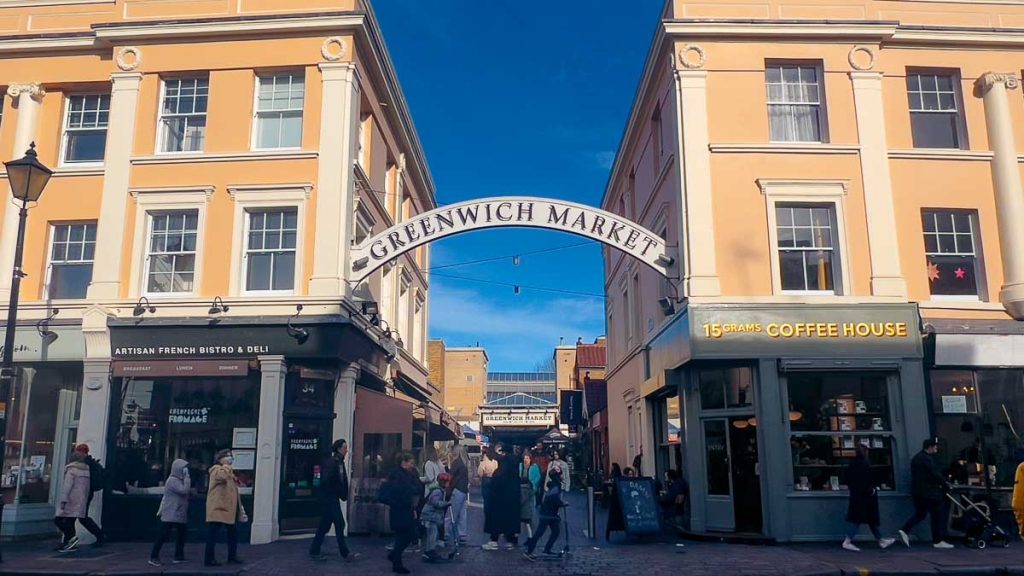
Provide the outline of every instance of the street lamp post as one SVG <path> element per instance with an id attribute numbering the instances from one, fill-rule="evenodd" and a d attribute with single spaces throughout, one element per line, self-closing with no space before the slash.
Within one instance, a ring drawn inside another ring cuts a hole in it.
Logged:
<path id="1" fill-rule="evenodd" d="M 33 142 L 23 158 L 4 163 L 13 198 L 20 202 L 17 238 L 12 275 L 4 344 L 0 364 L 0 473 L 2 473 L 7 446 L 7 415 L 12 408 L 13 387 L 15 372 L 13 361 L 21 279 L 26 276 L 22 269 L 25 229 L 29 204 L 38 201 L 53 172 L 38 160 Z M 2 526 L 3 498 L 0 496 L 0 526 Z"/>

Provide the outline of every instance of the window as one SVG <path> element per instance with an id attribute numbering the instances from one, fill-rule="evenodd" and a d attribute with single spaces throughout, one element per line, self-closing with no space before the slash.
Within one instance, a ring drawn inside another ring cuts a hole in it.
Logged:
<path id="1" fill-rule="evenodd" d="M 809 205 L 780 203 L 775 206 L 777 239 L 781 285 L 782 291 L 809 292 L 834 292 L 837 259 L 834 258 L 834 213 L 831 205 Z"/>
<path id="2" fill-rule="evenodd" d="M 150 227 L 146 277 L 146 292 L 152 294 L 187 294 L 193 292 L 195 275 L 198 225 L 198 210 L 193 210 L 149 213 Z"/>
<path id="3" fill-rule="evenodd" d="M 160 152 L 200 152 L 204 150 L 209 89 L 209 82 L 207 78 L 165 79 L 160 118 Z"/>
<path id="4" fill-rule="evenodd" d="M 367 139 L 371 117 L 367 114 L 361 117 L 358 132 L 358 137 L 357 164 L 365 171 L 368 167 L 368 160 L 367 156 L 368 152 Z"/>
<path id="5" fill-rule="evenodd" d="M 664 138 L 662 126 L 662 111 L 660 102 L 655 109 L 651 119 L 652 141 L 656 146 L 656 150 L 654 156 L 655 160 L 660 160 L 664 154 Z M 655 162 L 655 178 L 659 175 L 661 163 L 658 161 Z"/>
<path id="6" fill-rule="evenodd" d="M 408 341 L 410 335 L 408 329 L 410 322 L 409 306 L 411 279 L 403 269 L 400 274 L 399 283 L 398 315 L 396 325 L 396 330 L 401 338 L 403 344 Z"/>
<path id="7" fill-rule="evenodd" d="M 98 163 L 103 161 L 104 157 L 110 106 L 110 95 L 78 95 L 67 98 L 67 109 L 65 119 L 62 162 L 67 163 Z"/>
<path id="8" fill-rule="evenodd" d="M 256 139 L 255 147 L 259 149 L 290 148 L 301 148 L 304 95 L 304 75 L 300 73 L 285 73 L 272 76 L 257 76 Z"/>
<path id="9" fill-rule="evenodd" d="M 914 148 L 966 148 L 963 125 L 959 111 L 960 94 L 957 88 L 959 81 L 957 74 L 947 73 L 907 73 L 907 86 Z"/>
<path id="10" fill-rule="evenodd" d="M 639 282 L 639 274 L 635 273 L 632 278 L 632 298 L 630 305 L 632 308 L 631 317 L 634 323 L 633 332 L 637 337 L 639 343 L 643 331 L 642 327 L 643 323 L 641 305 L 641 296 Z"/>
<path id="11" fill-rule="evenodd" d="M 791 436 L 790 441 L 794 470 L 794 488 L 798 491 L 833 491 L 846 489 L 846 466 L 855 455 L 857 445 L 867 447 L 874 481 L 883 490 L 894 490 L 893 444 L 891 435 L 892 425 L 888 392 L 889 376 L 883 373 L 824 372 L 789 373 L 785 378 L 789 401 L 788 417 Z"/>
<path id="12" fill-rule="evenodd" d="M 748 408 L 753 405 L 753 373 L 751 369 L 746 367 L 736 367 L 732 368 L 718 368 L 701 370 L 698 375 L 698 381 L 700 392 L 700 410 L 715 410 Z"/>
<path id="13" fill-rule="evenodd" d="M 624 314 L 623 317 L 625 321 L 626 329 L 626 350 L 628 351 L 632 344 L 635 335 L 634 326 L 634 322 L 632 319 L 632 305 L 630 295 L 630 289 L 625 285 L 622 290 L 622 305 Z"/>
<path id="14" fill-rule="evenodd" d="M 768 110 L 770 125 L 770 140 L 774 142 L 827 142 L 826 118 L 823 97 L 822 74 L 819 67 L 812 65 L 782 64 L 769 64 L 766 69 L 766 79 L 768 98 Z"/>
<path id="15" fill-rule="evenodd" d="M 979 293 L 979 279 L 982 275 L 976 248 L 976 213 L 964 211 L 941 211 L 923 210 L 922 217 L 930 292 L 933 296 L 956 296 L 977 297 Z"/>
<path id="16" fill-rule="evenodd" d="M 51 245 L 47 297 L 51 299 L 85 299 L 92 274 L 96 237 L 96 222 L 80 223 L 56 224 L 51 226 Z"/>
<path id="17" fill-rule="evenodd" d="M 246 249 L 243 257 L 246 277 L 245 290 L 249 292 L 286 292 L 294 290 L 296 259 L 297 225 L 297 209 L 294 208 L 247 210 L 247 220 L 248 224 Z"/>
<path id="18" fill-rule="evenodd" d="M 354 233 L 352 242 L 353 246 L 360 246 L 372 235 L 375 222 L 372 216 L 361 200 L 357 205 L 355 212 L 355 222 Z"/>

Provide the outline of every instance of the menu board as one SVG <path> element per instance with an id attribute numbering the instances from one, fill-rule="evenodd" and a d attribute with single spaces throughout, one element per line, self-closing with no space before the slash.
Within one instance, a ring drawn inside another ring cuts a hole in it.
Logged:
<path id="1" fill-rule="evenodd" d="M 652 478 L 635 478 L 619 477 L 616 482 L 617 501 L 612 504 L 619 506 L 624 524 L 624 531 L 628 534 L 638 535 L 645 534 L 655 534 L 661 532 L 661 526 L 655 484 Z"/>

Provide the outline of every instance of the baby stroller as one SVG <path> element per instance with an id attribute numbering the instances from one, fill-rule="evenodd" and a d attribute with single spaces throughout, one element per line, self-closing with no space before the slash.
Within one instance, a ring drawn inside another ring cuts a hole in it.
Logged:
<path id="1" fill-rule="evenodd" d="M 1004 548 L 1009 546 L 1010 537 L 1004 530 L 993 522 L 988 503 L 975 501 L 965 494 L 957 495 L 946 493 L 947 498 L 953 503 L 958 516 L 954 515 L 953 528 L 961 531 L 965 534 L 968 547 L 979 549 L 984 549 L 990 544 L 1001 544 Z"/>

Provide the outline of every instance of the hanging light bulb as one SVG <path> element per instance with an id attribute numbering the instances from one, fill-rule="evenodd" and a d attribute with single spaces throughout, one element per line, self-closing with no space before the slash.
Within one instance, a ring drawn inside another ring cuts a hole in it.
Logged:
<path id="1" fill-rule="evenodd" d="M 518 266 L 520 263 L 520 257 L 519 255 L 515 255 L 514 257 L 513 255 L 513 264 L 514 266 Z"/>
<path id="2" fill-rule="evenodd" d="M 748 418 L 747 423 L 751 426 L 755 426 L 755 428 L 758 424 L 757 417 L 753 417 L 749 419 Z"/>
<path id="3" fill-rule="evenodd" d="M 744 429 L 748 427 L 749 425 L 748 421 L 744 420 L 736 420 L 732 422 L 733 426 L 738 429 Z"/>
<path id="4" fill-rule="evenodd" d="M 515 285 L 514 288 L 514 294 L 516 295 L 520 295 L 521 293 L 521 288 L 519 285 Z"/>

